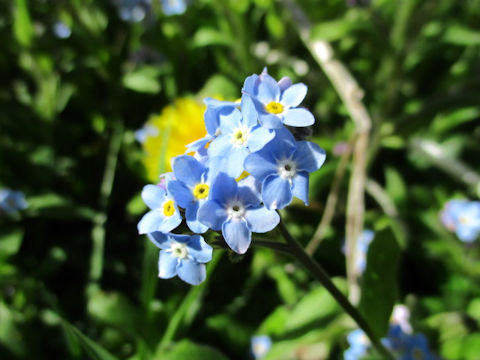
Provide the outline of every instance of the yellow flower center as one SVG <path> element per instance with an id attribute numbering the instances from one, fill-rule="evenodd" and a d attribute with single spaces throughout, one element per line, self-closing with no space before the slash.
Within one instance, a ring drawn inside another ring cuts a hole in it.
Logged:
<path id="1" fill-rule="evenodd" d="M 175 213 L 174 202 L 173 200 L 169 200 L 163 204 L 163 214 L 168 217 L 173 215 Z"/>
<path id="2" fill-rule="evenodd" d="M 193 194 L 195 198 L 195 199 L 199 200 L 207 198 L 209 193 L 209 186 L 206 184 L 201 183 L 196 185 L 195 186 L 193 190 Z"/>
<path id="3" fill-rule="evenodd" d="M 471 220 L 467 217 L 461 216 L 463 217 L 459 217 L 459 222 L 462 224 L 467 224 L 471 221 L 468 220 Z"/>
<path id="4" fill-rule="evenodd" d="M 241 126 L 243 127 L 238 128 L 232 133 L 231 138 L 231 142 L 233 145 L 240 146 L 245 145 L 243 144 L 247 141 L 248 135 L 248 128 Z"/>
<path id="5" fill-rule="evenodd" d="M 275 114 L 279 114 L 283 112 L 284 110 L 284 108 L 282 104 L 277 102 L 272 101 L 265 106 L 265 110 L 270 113 Z"/>

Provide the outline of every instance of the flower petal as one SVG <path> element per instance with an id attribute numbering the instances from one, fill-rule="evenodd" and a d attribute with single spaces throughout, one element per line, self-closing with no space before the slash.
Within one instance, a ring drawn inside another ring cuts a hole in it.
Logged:
<path id="1" fill-rule="evenodd" d="M 308 198 L 309 188 L 309 174 L 306 172 L 302 171 L 302 172 L 297 173 L 295 177 L 293 179 L 293 185 L 292 192 L 293 196 L 294 196 L 300 199 L 307 205 L 309 204 Z"/>
<path id="2" fill-rule="evenodd" d="M 167 183 L 168 192 L 174 197 L 176 203 L 181 207 L 186 208 L 193 200 L 193 196 L 192 191 L 182 182 L 177 180 L 173 180 Z"/>
<path id="3" fill-rule="evenodd" d="M 227 217 L 227 213 L 224 207 L 223 207 L 215 200 L 208 200 L 201 206 L 198 212 L 198 220 L 210 228 L 217 231 L 221 230 L 222 224 L 226 221 Z"/>
<path id="4" fill-rule="evenodd" d="M 277 172 L 276 162 L 271 153 L 262 149 L 261 151 L 250 154 L 247 156 L 244 162 L 244 167 L 246 171 L 256 178 L 261 181 L 267 176 L 273 174 Z"/>
<path id="5" fill-rule="evenodd" d="M 203 233 L 207 231 L 208 227 L 200 222 L 197 217 L 198 213 L 199 206 L 199 202 L 193 202 L 189 204 L 190 205 L 186 208 L 186 212 L 185 215 L 187 224 L 191 231 L 195 232 L 196 233 Z"/>
<path id="6" fill-rule="evenodd" d="M 275 131 L 262 127 L 257 127 L 251 130 L 250 136 L 247 141 L 247 147 L 251 152 L 255 152 L 260 150 L 275 137 Z"/>
<path id="7" fill-rule="evenodd" d="M 198 285 L 206 279 L 206 269 L 204 264 L 201 264 L 193 260 L 187 259 L 183 259 L 178 267 L 178 276 L 184 281 L 192 285 Z"/>
<path id="8" fill-rule="evenodd" d="M 150 184 L 143 187 L 142 191 L 141 196 L 143 200 L 147 205 L 152 210 L 160 208 L 163 204 L 165 200 L 166 195 L 165 191 L 162 187 L 155 185 Z"/>
<path id="9" fill-rule="evenodd" d="M 227 243 L 232 250 L 240 254 L 246 253 L 251 241 L 251 232 L 248 227 L 247 222 L 243 219 L 231 219 L 223 224 L 222 229 L 222 233 Z"/>
<path id="10" fill-rule="evenodd" d="M 288 87 L 283 93 L 281 97 L 281 103 L 286 106 L 292 108 L 297 107 L 304 99 L 307 93 L 307 86 L 302 83 L 298 83 Z"/>
<path id="11" fill-rule="evenodd" d="M 202 236 L 198 235 L 194 235 L 190 237 L 190 240 L 187 245 L 189 257 L 190 255 L 196 262 L 203 263 L 209 262 L 212 258 L 212 251 L 213 251 L 212 247 L 205 242 Z"/>
<path id="12" fill-rule="evenodd" d="M 290 204 L 292 200 L 292 194 L 290 182 L 288 180 L 274 174 L 269 176 L 263 181 L 262 188 L 262 198 L 265 205 L 269 210 L 281 209 L 286 206 Z"/>
<path id="13" fill-rule="evenodd" d="M 262 206 L 255 209 L 248 210 L 246 214 L 246 219 L 252 232 L 262 233 L 267 232 L 273 229 L 279 224 L 280 218 L 276 211 L 266 209 L 264 206 Z"/>
<path id="14" fill-rule="evenodd" d="M 137 228 L 139 232 L 139 234 L 144 234 L 153 232 L 158 231 L 160 226 L 163 221 L 164 217 L 159 211 L 153 210 L 146 213 L 139 222 L 137 226 Z M 162 231 L 165 232 L 169 232 L 167 231 Z"/>
<path id="15" fill-rule="evenodd" d="M 297 149 L 293 157 L 297 164 L 297 170 L 303 170 L 309 172 L 313 172 L 319 169 L 323 164 L 326 158 L 326 152 L 316 144 L 312 142 L 306 141 L 298 141 L 297 144 Z"/>
<path id="16" fill-rule="evenodd" d="M 259 116 L 259 123 L 260 123 L 262 127 L 264 127 L 268 129 L 278 129 L 283 127 L 283 125 L 282 118 L 276 115 L 272 114 L 260 113 Z"/>
<path id="17" fill-rule="evenodd" d="M 242 106 L 241 110 L 242 116 L 242 123 L 248 127 L 250 128 L 258 124 L 258 114 L 253 101 L 248 95 L 244 95 L 243 97 L 242 95 Z"/>
<path id="18" fill-rule="evenodd" d="M 206 171 L 205 167 L 197 160 L 193 157 L 188 155 L 181 155 L 173 158 L 172 162 L 172 166 L 176 179 L 182 181 L 188 185 L 193 186 L 199 182 L 203 173 Z"/>
<path id="19" fill-rule="evenodd" d="M 154 245 L 163 250 L 168 249 L 169 249 L 172 243 L 172 239 L 171 239 L 169 234 L 162 233 L 157 231 L 158 232 L 148 233 L 147 235 L 149 239 Z"/>
<path id="20" fill-rule="evenodd" d="M 159 272 L 158 276 L 164 279 L 168 279 L 173 277 L 177 275 L 177 267 L 179 260 L 179 258 L 173 256 L 169 253 L 165 251 L 161 251 L 160 253 L 158 266 Z"/>
<path id="21" fill-rule="evenodd" d="M 283 122 L 285 125 L 297 127 L 302 127 L 309 126 L 314 124 L 315 120 L 311 112 L 305 109 L 301 108 L 290 109 L 285 112 Z"/>
<path id="22" fill-rule="evenodd" d="M 208 153 L 210 157 L 224 156 L 226 152 L 229 152 L 232 146 L 230 142 L 230 135 L 225 135 L 225 134 L 218 137 L 213 140 L 208 148 Z"/>
<path id="23" fill-rule="evenodd" d="M 278 102 L 280 98 L 280 89 L 277 82 L 268 74 L 262 74 L 262 78 L 256 90 L 257 90 L 255 95 L 258 100 L 264 104 L 267 104 L 272 101 Z"/>
<path id="24" fill-rule="evenodd" d="M 222 172 L 220 172 L 213 183 L 211 190 L 211 195 L 210 199 L 215 200 L 220 204 L 223 204 L 227 202 L 236 195 L 238 186 L 235 179 Z"/>

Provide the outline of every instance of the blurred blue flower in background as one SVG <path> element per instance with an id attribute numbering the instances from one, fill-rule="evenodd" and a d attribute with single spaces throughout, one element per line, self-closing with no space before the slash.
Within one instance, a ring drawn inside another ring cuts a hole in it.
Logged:
<path id="1" fill-rule="evenodd" d="M 135 139 L 142 144 L 145 142 L 148 136 L 157 136 L 158 134 L 158 130 L 155 126 L 147 124 L 141 128 L 135 131 Z"/>
<path id="2" fill-rule="evenodd" d="M 187 4 L 185 0 L 161 0 L 161 3 L 162 9 L 165 15 L 178 15 L 182 14 L 186 11 L 187 5 Z"/>
<path id="3" fill-rule="evenodd" d="M 350 346 L 344 353 L 344 360 L 355 360 L 359 359 L 365 355 L 366 355 L 368 350 L 370 346 L 370 342 L 364 332 L 360 329 L 356 329 L 351 332 L 347 335 L 347 340 Z"/>
<path id="4" fill-rule="evenodd" d="M 55 23 L 52 28 L 53 32 L 58 38 L 65 39 L 70 37 L 71 35 L 71 30 L 69 26 L 63 22 L 59 21 Z"/>
<path id="5" fill-rule="evenodd" d="M 206 277 L 206 271 L 205 264 L 211 260 L 212 256 L 212 247 L 208 245 L 200 235 L 194 235 L 192 236 L 186 235 L 166 234 L 159 232 L 148 233 L 149 239 L 160 249 L 159 266 L 159 278 L 168 279 L 178 275 L 184 281 L 192 285 L 197 285 L 204 281 Z"/>
<path id="6" fill-rule="evenodd" d="M 256 336 L 252 336 L 251 341 L 250 350 L 252 355 L 255 360 L 260 359 L 266 355 L 269 351 L 272 345 L 272 342 L 269 336 L 265 335 L 258 335 Z"/>
<path id="7" fill-rule="evenodd" d="M 480 201 L 459 200 L 455 200 L 451 200 L 446 203 L 442 212 L 441 213 L 441 220 L 446 227 L 451 231 L 455 232 L 459 239 L 465 242 L 473 242 L 478 236 L 480 232 Z"/>
<path id="8" fill-rule="evenodd" d="M 119 17 L 123 20 L 128 22 L 132 22 L 136 23 L 142 21 L 151 10 L 151 0 L 114 0 L 114 4 L 117 6 L 118 10 Z"/>
<path id="9" fill-rule="evenodd" d="M 10 214 L 20 210 L 22 210 L 28 207 L 28 204 L 23 193 L 19 191 L 16 191 L 5 188 L 0 190 L 0 213 L 5 213 Z"/>
<path id="10" fill-rule="evenodd" d="M 366 262 L 369 244 L 373 241 L 375 235 L 373 231 L 366 228 L 361 234 L 357 242 L 356 268 L 359 274 L 364 272 L 366 266 Z"/>

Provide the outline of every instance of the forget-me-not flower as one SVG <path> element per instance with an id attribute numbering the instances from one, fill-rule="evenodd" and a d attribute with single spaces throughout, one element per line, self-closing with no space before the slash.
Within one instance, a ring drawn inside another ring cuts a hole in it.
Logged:
<path id="1" fill-rule="evenodd" d="M 198 220 L 198 211 L 200 207 L 209 197 L 212 178 L 212 174 L 205 165 L 193 157 L 188 155 L 174 157 L 172 164 L 175 179 L 168 182 L 167 186 L 168 190 L 172 195 L 177 203 L 186 210 L 185 214 L 188 227 L 194 232 L 199 233 L 203 233 L 209 228 Z"/>
<path id="2" fill-rule="evenodd" d="M 275 135 L 274 131 L 265 128 L 258 125 L 258 115 L 252 100 L 247 96 L 243 96 L 241 111 L 235 108 L 230 114 L 220 117 L 220 135 L 212 141 L 208 149 L 208 153 L 211 158 L 219 157 L 223 158 L 220 166 L 222 166 L 222 171 L 235 178 L 241 175 L 244 169 L 243 166 L 244 161 L 248 154 L 262 149 Z"/>
<path id="3" fill-rule="evenodd" d="M 279 83 L 264 71 L 261 75 L 252 75 L 246 79 L 242 91 L 243 93 L 248 95 L 252 98 L 259 113 L 259 121 L 262 126 L 272 129 L 278 129 L 285 125 L 297 127 L 303 127 L 312 125 L 315 121 L 311 112 L 306 109 L 298 107 L 304 99 L 307 93 L 307 86 L 302 83 L 293 84 L 287 79 L 282 79 Z"/>
<path id="4" fill-rule="evenodd" d="M 197 285 L 204 281 L 206 277 L 206 271 L 205 264 L 211 260 L 212 256 L 212 247 L 208 245 L 200 235 L 196 235 L 190 236 L 186 235 L 166 234 L 159 232 L 154 232 L 148 235 L 150 240 L 160 249 L 159 266 L 159 278 L 168 279 L 177 275 L 184 281 L 192 285 Z"/>
<path id="5" fill-rule="evenodd" d="M 0 190 L 0 213 L 5 212 L 3 213 L 11 214 L 17 212 L 15 211 L 23 210 L 28 207 L 28 204 L 23 193 L 20 191 L 16 191 L 9 189 L 5 188 Z"/>
<path id="6" fill-rule="evenodd" d="M 162 9 L 165 15 L 178 15 L 182 14 L 186 11 L 187 5 L 187 4 L 185 0 L 161 0 L 161 3 Z"/>
<path id="7" fill-rule="evenodd" d="M 264 207 L 256 194 L 248 187 L 238 185 L 235 179 L 223 173 L 219 173 L 216 178 L 212 186 L 210 200 L 204 203 L 199 212 L 198 217 L 202 223 L 214 230 L 221 230 L 224 238 L 229 247 L 237 253 L 242 254 L 246 252 L 251 242 L 251 232 L 263 233 L 272 230 L 279 222 L 279 215 L 274 211 L 269 210 Z"/>
<path id="8" fill-rule="evenodd" d="M 447 202 L 441 214 L 441 220 L 450 231 L 454 231 L 459 238 L 461 240 L 465 242 L 472 242 L 477 238 L 480 233 L 480 202 L 478 201 L 459 200 L 455 199 Z"/>
<path id="9" fill-rule="evenodd" d="M 368 350 L 370 346 L 370 342 L 364 332 L 360 329 L 356 329 L 351 332 L 347 335 L 347 340 L 350 346 L 344 353 L 344 360 L 358 360 L 367 354 Z"/>
<path id="10" fill-rule="evenodd" d="M 270 337 L 266 335 L 255 335 L 257 336 L 252 336 L 251 341 L 250 348 L 251 354 L 255 360 L 257 360 L 263 358 L 269 351 L 272 345 L 272 342 Z"/>
<path id="11" fill-rule="evenodd" d="M 165 187 L 165 185 L 161 186 L 157 185 L 147 185 L 143 188 L 142 195 L 143 200 L 151 210 L 142 217 L 137 227 L 140 234 L 144 234 L 157 231 L 165 233 L 169 232 L 176 228 L 181 223 L 182 218 L 173 197 Z"/>
<path id="12" fill-rule="evenodd" d="M 308 206 L 308 195 L 309 173 L 315 171 L 321 167 L 325 160 L 326 156 L 325 151 L 316 144 L 308 141 L 296 141 L 287 128 L 275 130 L 276 134 L 275 138 L 259 151 L 251 154 L 246 157 L 244 164 L 245 170 L 260 181 L 262 182 L 262 198 L 265 205 L 268 209 L 281 209 L 289 204 L 294 196 L 300 199 Z"/>

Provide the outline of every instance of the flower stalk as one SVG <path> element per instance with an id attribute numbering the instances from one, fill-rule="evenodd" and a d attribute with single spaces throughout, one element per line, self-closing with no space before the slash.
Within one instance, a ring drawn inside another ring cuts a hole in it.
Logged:
<path id="1" fill-rule="evenodd" d="M 316 262 L 305 250 L 301 245 L 289 232 L 282 220 L 280 220 L 279 229 L 282 235 L 289 247 L 289 255 L 294 258 L 317 280 L 322 284 L 325 288 L 335 299 L 338 303 L 353 319 L 369 338 L 372 344 L 378 352 L 380 354 L 386 359 L 395 359 L 392 355 L 384 346 L 374 334 L 368 323 L 360 313 L 349 301 L 341 291 L 337 288 L 321 265 Z"/>

